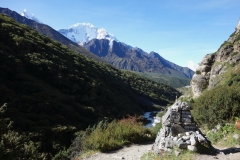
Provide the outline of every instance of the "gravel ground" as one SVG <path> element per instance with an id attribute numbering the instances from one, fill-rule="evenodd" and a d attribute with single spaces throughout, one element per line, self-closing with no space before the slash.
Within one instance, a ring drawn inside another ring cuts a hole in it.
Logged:
<path id="1" fill-rule="evenodd" d="M 145 153 L 146 153 L 151 149 L 152 145 L 153 144 L 142 144 L 140 145 L 132 145 L 128 147 L 123 147 L 125 148 L 115 151 L 114 151 L 107 153 L 97 153 L 93 155 L 90 157 L 83 159 L 86 160 L 118 160 L 122 159 L 127 160 L 139 160 L 141 156 Z"/>
<path id="2" fill-rule="evenodd" d="M 127 160 L 140 160 L 140 158 L 143 154 L 148 152 L 151 149 L 152 145 L 153 144 L 144 144 L 140 145 L 132 145 L 119 150 L 106 153 L 97 153 L 89 157 L 82 159 L 85 160 L 118 160 L 122 159 Z M 217 160 L 215 159 L 224 160 L 240 160 L 240 148 L 238 147 L 231 148 L 227 148 L 215 146 L 213 146 L 219 150 L 219 153 L 216 155 L 199 155 L 199 154 L 194 157 L 194 160 Z"/>
<path id="3" fill-rule="evenodd" d="M 240 148 L 237 146 L 238 147 L 228 148 L 216 146 L 213 146 L 220 151 L 219 152 L 217 155 L 195 155 L 197 156 L 193 159 L 200 160 L 217 160 L 215 159 L 224 160 L 240 160 Z"/>

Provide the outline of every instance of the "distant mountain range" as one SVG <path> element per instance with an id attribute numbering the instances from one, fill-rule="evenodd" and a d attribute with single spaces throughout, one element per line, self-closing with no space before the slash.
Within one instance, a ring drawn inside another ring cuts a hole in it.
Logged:
<path id="1" fill-rule="evenodd" d="M 22 16 L 15 12 L 5 8 L 0 8 L 0 13 L 6 14 L 18 21 L 20 23 L 25 24 L 36 30 L 41 33 L 70 47 L 75 50 L 92 58 L 98 61 L 107 62 L 120 69 L 141 72 L 148 72 L 160 74 L 164 74 L 174 76 L 178 78 L 184 78 L 191 79 L 194 73 L 195 72 L 187 67 L 182 67 L 175 64 L 165 59 L 155 52 L 148 53 L 139 48 L 131 46 L 117 40 L 115 36 L 109 33 L 103 28 L 99 29 L 91 24 L 87 23 L 78 23 L 72 26 L 68 29 L 61 29 L 57 31 L 45 24 L 42 24 L 27 18 L 36 19 L 36 17 L 30 17 L 26 18 Z M 82 45 L 83 47 L 79 46 Z"/>
<path id="2" fill-rule="evenodd" d="M 183 78 L 192 78 L 194 72 L 187 67 L 182 67 L 175 64 L 171 62 L 166 60 L 157 53 L 155 52 L 150 52 L 149 54 L 141 49 L 136 47 L 133 47 L 117 40 L 117 39 L 114 35 L 110 34 L 103 28 L 98 29 L 93 25 L 89 23 L 78 23 L 73 25 L 68 29 L 60 29 L 59 32 L 74 42 L 85 47 L 89 51 L 100 57 L 114 66 L 120 69 L 135 71 L 140 72 L 151 72 L 170 75 Z"/>
<path id="3" fill-rule="evenodd" d="M 83 46 L 91 52 L 97 55 L 114 66 L 121 69 L 134 71 L 141 72 L 150 72 L 164 74 L 172 75 L 177 77 L 186 78 L 190 78 L 193 76 L 194 72 L 188 68 L 179 66 L 165 59 L 155 52 L 150 52 L 149 54 L 145 52 L 141 49 L 136 47 L 134 48 L 121 42 L 115 41 L 116 40 L 110 41 L 106 39 L 93 39 Z"/>

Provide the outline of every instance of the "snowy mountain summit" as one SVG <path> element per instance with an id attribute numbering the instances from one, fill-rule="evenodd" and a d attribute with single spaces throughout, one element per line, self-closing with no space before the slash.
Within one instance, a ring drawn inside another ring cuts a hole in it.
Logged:
<path id="1" fill-rule="evenodd" d="M 62 29 L 58 30 L 61 34 L 80 45 L 83 45 L 93 39 L 108 39 L 110 42 L 114 40 L 117 41 L 118 41 L 115 36 L 109 33 L 103 28 L 97 28 L 93 25 L 89 23 L 78 23 L 73 25 L 68 29 Z"/>
<path id="2" fill-rule="evenodd" d="M 32 14 L 28 12 L 27 11 L 25 8 L 21 14 L 23 16 L 27 18 L 35 21 L 39 23 L 43 23 L 35 17 L 34 14 Z"/>

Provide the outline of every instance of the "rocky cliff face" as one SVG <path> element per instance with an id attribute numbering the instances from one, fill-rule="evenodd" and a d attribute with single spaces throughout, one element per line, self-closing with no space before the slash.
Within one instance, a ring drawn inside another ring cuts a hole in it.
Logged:
<path id="1" fill-rule="evenodd" d="M 195 98 L 201 95 L 202 92 L 206 89 L 210 89 L 214 87 L 219 84 L 219 83 L 223 78 L 226 72 L 228 72 L 229 66 L 234 66 L 239 63 L 240 57 L 240 24 L 239 22 L 234 33 L 230 36 L 228 40 L 223 43 L 220 47 L 216 53 L 206 55 L 199 64 L 199 65 L 192 79 L 191 84 L 192 91 Z"/>

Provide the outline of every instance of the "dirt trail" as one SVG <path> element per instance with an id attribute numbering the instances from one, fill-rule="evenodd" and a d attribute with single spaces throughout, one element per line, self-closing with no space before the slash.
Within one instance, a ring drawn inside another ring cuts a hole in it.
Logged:
<path id="1" fill-rule="evenodd" d="M 140 145 L 132 145 L 116 151 L 114 151 L 107 153 L 97 153 L 89 157 L 83 159 L 86 160 L 118 160 L 122 159 L 127 160 L 140 160 L 140 158 L 143 154 L 148 152 L 151 149 L 152 145 L 153 144 L 144 144 Z M 226 148 L 214 146 L 221 152 L 216 155 L 199 155 L 199 154 L 194 157 L 194 160 L 217 160 L 215 159 L 224 160 L 240 160 L 240 148 Z"/>
<path id="2" fill-rule="evenodd" d="M 196 157 L 194 157 L 194 159 L 199 160 L 217 160 L 215 159 L 224 160 L 240 160 L 240 148 L 233 147 L 231 148 L 226 148 L 217 146 L 213 146 L 217 149 L 218 149 L 219 153 L 216 155 L 196 155 Z"/>
<path id="3" fill-rule="evenodd" d="M 118 160 L 122 159 L 127 160 L 139 160 L 141 156 L 145 153 L 146 153 L 151 149 L 152 145 L 153 144 L 142 144 L 140 145 L 132 145 L 128 147 L 123 147 L 125 148 L 115 151 L 114 151 L 107 153 L 99 153 L 95 154 L 90 157 L 83 159 L 86 160 Z"/>

